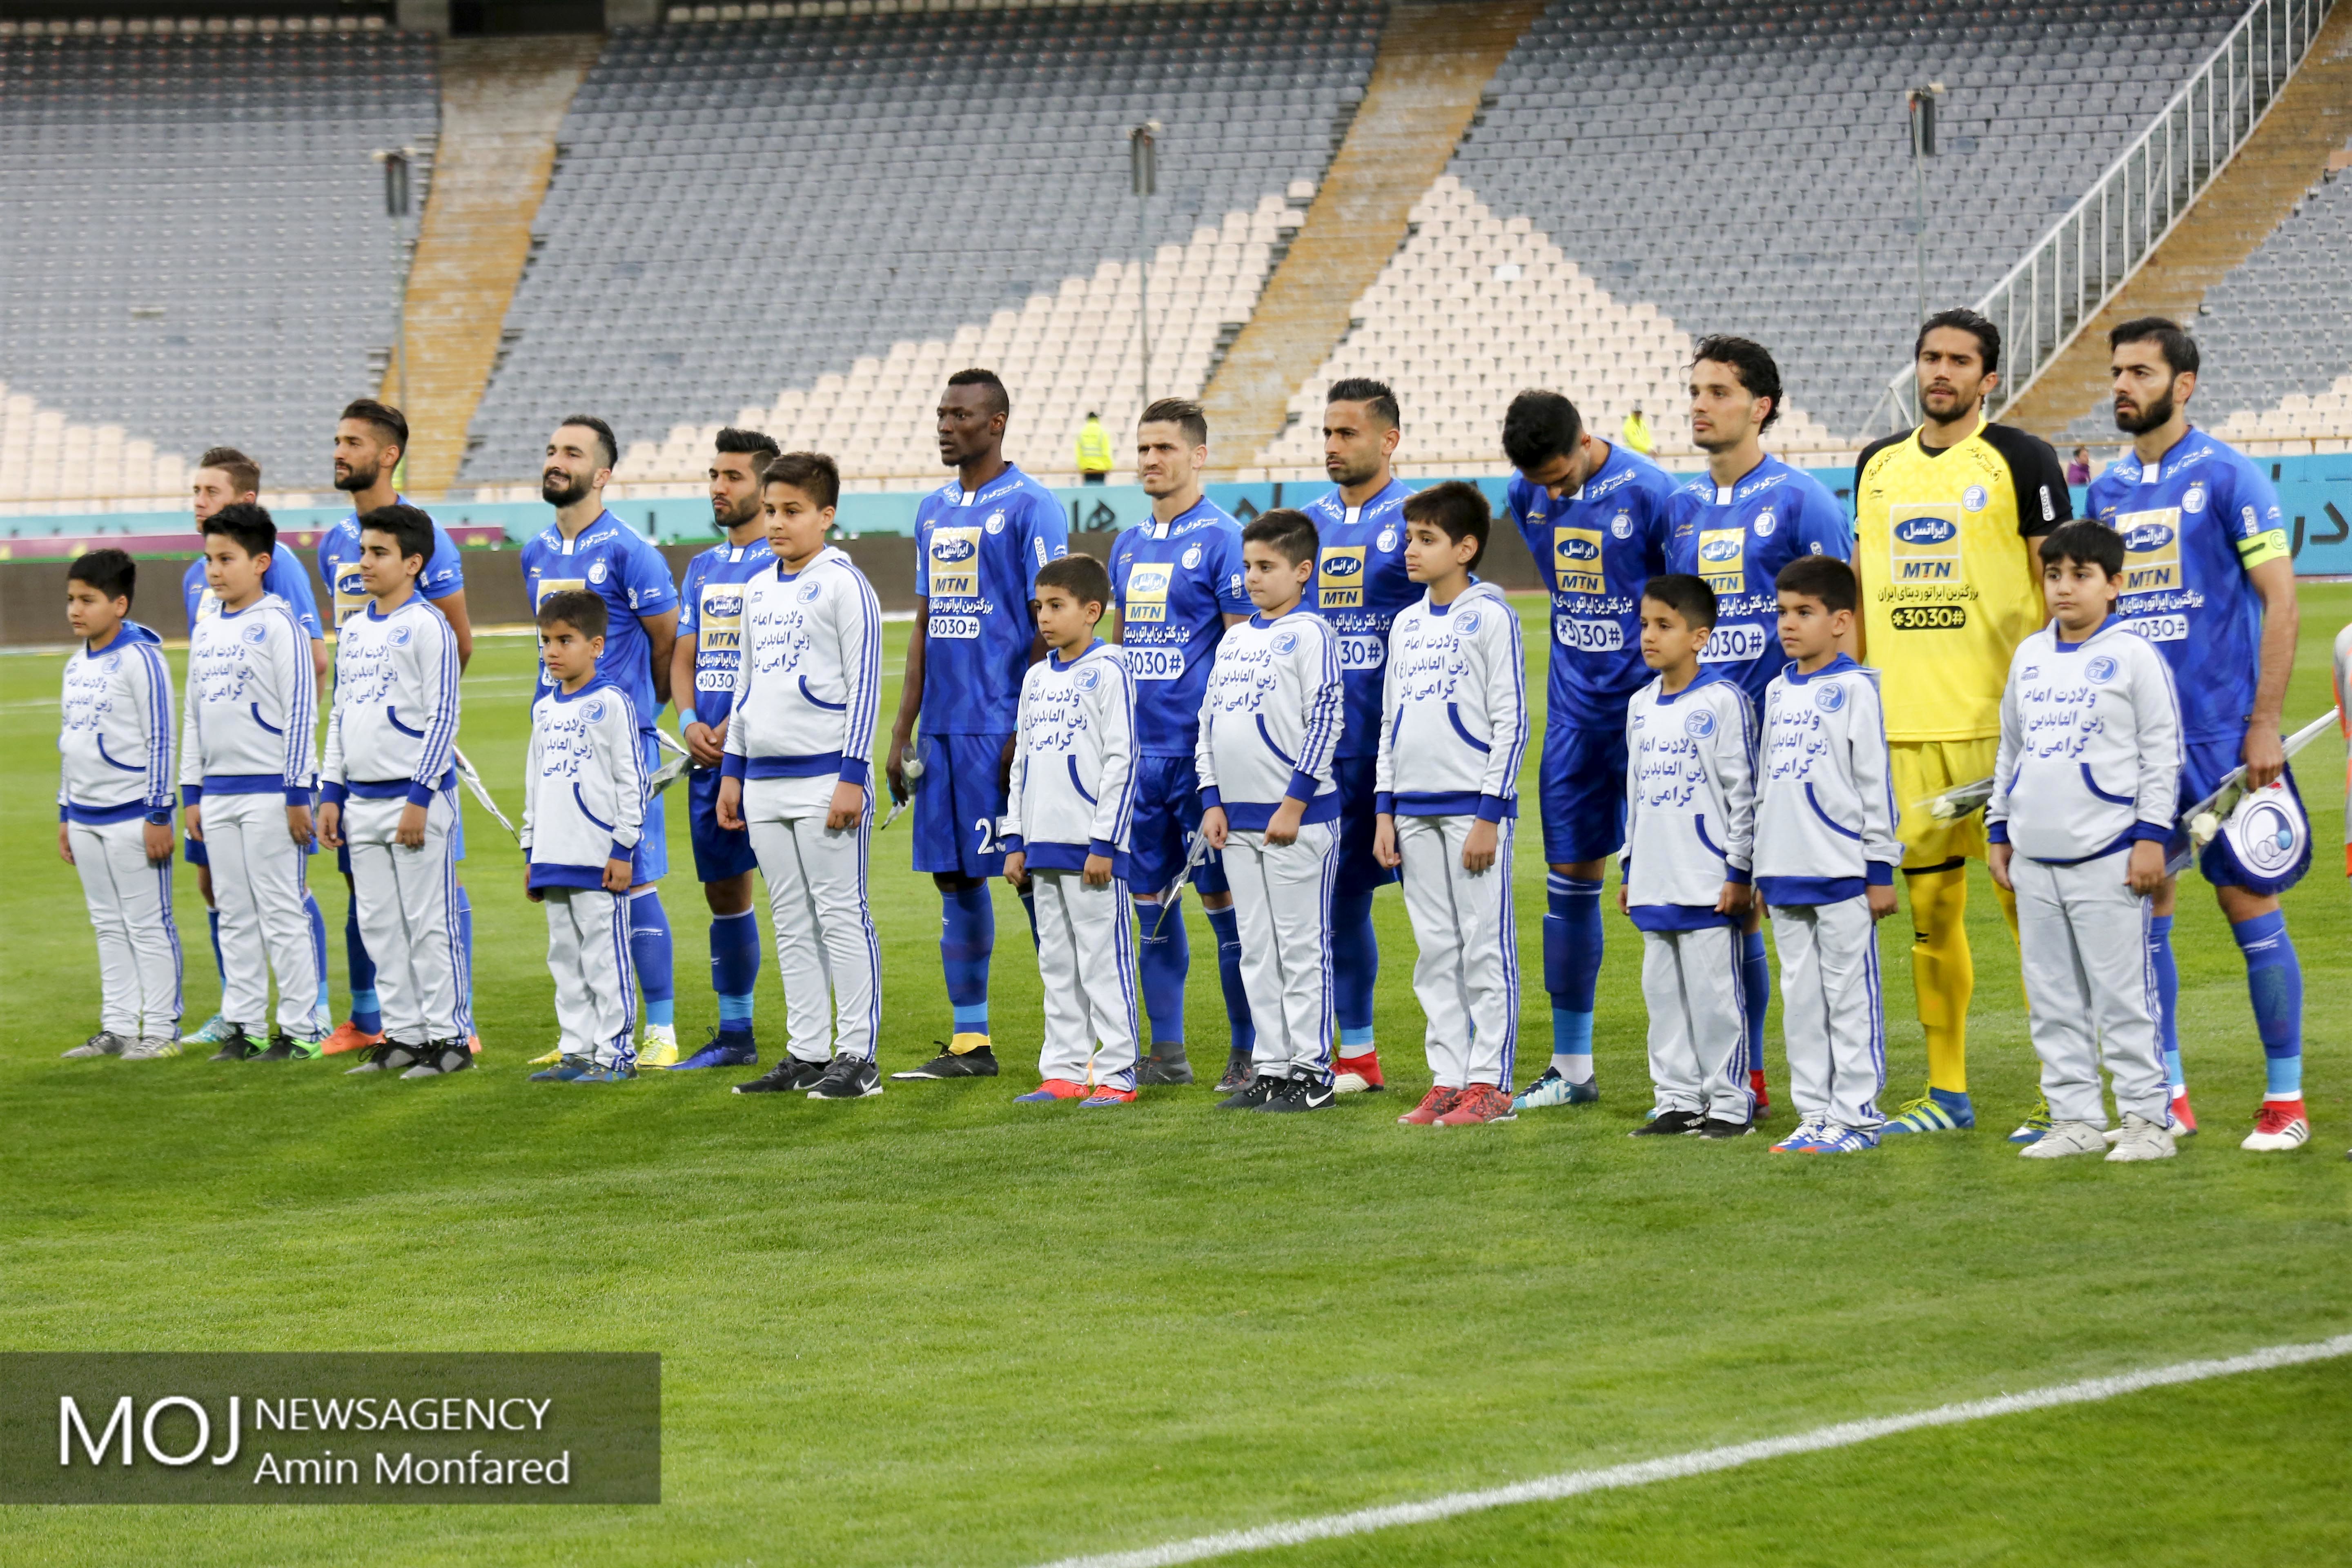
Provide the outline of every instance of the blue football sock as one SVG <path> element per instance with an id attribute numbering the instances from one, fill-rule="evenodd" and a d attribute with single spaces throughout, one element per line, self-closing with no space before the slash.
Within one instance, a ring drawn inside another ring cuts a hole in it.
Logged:
<path id="1" fill-rule="evenodd" d="M 1040 945 L 1034 895 L 1034 883 L 1018 889 L 1018 894 L 1032 933 L 1033 948 Z"/>
<path id="2" fill-rule="evenodd" d="M 631 957 L 644 996 L 644 1022 L 650 1027 L 667 1026 L 674 1024 L 674 970 L 672 932 L 656 887 L 650 887 L 629 896 L 629 943 Z"/>
<path id="3" fill-rule="evenodd" d="M 969 888 L 941 890 L 943 919 L 940 945 L 948 996 L 953 1012 L 953 1033 L 989 1034 L 989 967 L 996 931 L 990 888 L 984 881 Z"/>
<path id="4" fill-rule="evenodd" d="M 1370 891 L 1334 897 L 1331 903 L 1331 954 L 1334 974 L 1333 999 L 1342 1056 L 1358 1056 L 1374 1050 L 1373 998 L 1380 958 L 1371 916 L 1373 894 Z"/>
<path id="5" fill-rule="evenodd" d="M 2231 931 L 2246 960 L 2249 994 L 2265 1058 L 2267 1100 L 2293 1100 L 2301 1099 L 2303 981 L 2298 958 L 2280 910 L 2232 924 Z"/>
<path id="6" fill-rule="evenodd" d="M 328 972 L 326 927 L 322 910 L 313 893 L 305 889 L 305 902 L 317 978 L 315 1009 L 320 1016 L 331 1016 L 331 1003 Z"/>
<path id="7" fill-rule="evenodd" d="M 225 965 L 222 959 L 219 934 L 219 916 L 216 908 L 207 908 L 208 934 L 217 973 L 224 988 L 226 984 Z"/>
<path id="8" fill-rule="evenodd" d="M 2177 1099 L 2185 1092 L 2185 1079 L 2179 1048 L 2177 1010 L 2179 977 L 2170 939 L 2175 919 L 2170 916 L 2151 916 L 2145 939 L 2147 960 L 2156 983 L 2160 1008 L 2159 1040 L 2171 1098 Z"/>
<path id="9" fill-rule="evenodd" d="M 1221 987 L 1228 1016 L 1232 1051 L 1246 1055 L 1254 1051 L 1255 1033 L 1250 1005 L 1242 973 L 1241 950 L 1236 911 L 1230 906 L 1203 910 L 1216 941 Z"/>
<path id="10" fill-rule="evenodd" d="M 729 1034 L 751 1031 L 753 1025 L 756 985 L 761 960 L 760 932 L 754 911 L 749 909 L 737 914 L 713 917 L 709 929 L 711 984 L 717 996 L 720 1033 Z"/>
<path id="11" fill-rule="evenodd" d="M 1764 1031 L 1770 994 L 1770 975 L 1764 937 L 1761 931 L 1743 934 L 1741 947 L 1741 976 L 1746 1020 L 1748 1067 L 1752 1074 L 1764 1068 Z"/>
<path id="12" fill-rule="evenodd" d="M 473 978 L 473 912 L 467 889 L 462 883 L 454 884 L 452 897 L 457 917 L 459 954 L 465 970 L 458 981 L 458 1001 L 461 1011 L 460 1022 L 469 1037 L 475 1031 L 475 998 Z"/>
<path id="13" fill-rule="evenodd" d="M 351 1019 L 357 1027 L 369 1035 L 382 1032 L 380 1004 L 375 988 L 375 968 L 365 946 L 359 924 L 355 897 L 347 910 L 344 934 L 352 1002 Z"/>
<path id="14" fill-rule="evenodd" d="M 1552 1067 L 1572 1084 L 1593 1079 L 1591 1047 L 1597 982 L 1602 960 L 1604 938 L 1601 910 L 1601 882 L 1548 873 L 1546 881 L 1547 909 L 1543 922 L 1545 986 L 1551 1001 L 1553 1023 Z"/>
<path id="15" fill-rule="evenodd" d="M 1150 1023 L 1150 1050 L 1173 1059 L 1183 1056 L 1185 985 L 1189 966 L 1189 943 L 1180 893 L 1164 905 L 1141 903 L 1136 905 L 1141 936 L 1139 958 L 1139 984 Z M 1161 1053 L 1162 1046 L 1174 1048 Z"/>

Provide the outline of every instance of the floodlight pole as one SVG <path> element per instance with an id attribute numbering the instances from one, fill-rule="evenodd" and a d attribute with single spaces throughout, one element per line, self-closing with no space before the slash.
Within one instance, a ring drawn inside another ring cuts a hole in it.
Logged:
<path id="1" fill-rule="evenodd" d="M 371 158 L 383 166 L 386 216 L 391 219 L 397 288 L 395 304 L 396 333 L 396 405 L 404 408 L 407 399 L 408 347 L 405 333 L 405 288 L 408 271 L 402 264 L 402 225 L 410 213 L 410 169 L 414 148 L 377 150 Z"/>
<path id="2" fill-rule="evenodd" d="M 1906 90 L 1906 106 L 1914 163 L 1916 225 L 1916 268 L 1918 322 L 1927 321 L 1927 188 L 1924 160 L 1937 153 L 1936 99 L 1946 91 L 1942 82 L 1933 82 Z"/>
<path id="3" fill-rule="evenodd" d="M 1156 119 L 1133 128 L 1129 132 L 1131 183 L 1138 200 L 1139 252 L 1139 400 L 1138 416 L 1150 405 L 1150 364 L 1149 271 L 1151 257 L 1149 198 L 1156 193 L 1156 144 L 1163 126 Z"/>

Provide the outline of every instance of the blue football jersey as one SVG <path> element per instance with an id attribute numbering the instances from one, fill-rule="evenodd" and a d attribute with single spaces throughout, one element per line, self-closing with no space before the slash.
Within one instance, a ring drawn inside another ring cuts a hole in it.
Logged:
<path id="1" fill-rule="evenodd" d="M 606 510 L 571 542 L 553 524 L 524 544 L 520 560 L 533 612 L 549 595 L 564 590 L 591 590 L 604 600 L 609 616 L 604 652 L 598 672 L 629 695 L 643 731 L 650 731 L 658 720 L 648 642 L 640 619 L 677 609 L 677 596 L 667 562 L 651 543 Z M 553 689 L 541 666 L 533 700 Z"/>
<path id="2" fill-rule="evenodd" d="M 2154 643 L 2176 673 L 2185 742 L 2240 741 L 2253 708 L 2264 609 L 2246 573 L 2265 561 L 2291 558 L 2291 549 L 2276 490 L 2257 464 L 2204 431 L 2193 428 L 2150 468 L 2128 450 L 2089 485 L 2086 509 L 2091 517 L 2122 533 L 2126 546 L 2125 577 L 2117 608 L 2132 629 Z"/>
<path id="3" fill-rule="evenodd" d="M 307 636 L 314 641 L 323 639 L 324 634 L 308 574 L 289 548 L 282 546 L 272 551 L 272 564 L 263 576 L 264 592 L 278 595 L 292 607 Z M 197 623 L 220 612 L 219 598 L 206 584 L 204 562 L 201 558 L 190 563 L 182 584 L 188 628 L 192 634 Z"/>
<path id="4" fill-rule="evenodd" d="M 922 500 L 917 512 L 918 592 L 927 602 L 922 728 L 933 734 L 1011 734 L 1015 728 L 1019 697 L 1035 636 L 1032 604 L 1035 574 L 1045 564 L 1067 553 L 1067 515 L 1052 491 L 1013 466 L 972 494 L 953 480 Z"/>
<path id="5" fill-rule="evenodd" d="M 1121 626 L 1122 652 L 1135 683 L 1135 732 L 1142 755 L 1191 757 L 1195 753 L 1200 704 L 1227 615 L 1249 616 L 1255 609 L 1245 589 L 1239 523 L 1204 498 L 1171 521 L 1144 523 L 1120 532 L 1110 550 L 1109 572 Z"/>
<path id="6" fill-rule="evenodd" d="M 1344 726 L 1336 754 L 1339 759 L 1373 756 L 1379 750 L 1388 636 L 1396 613 L 1423 597 L 1425 587 L 1412 581 L 1404 565 L 1405 526 L 1402 508 L 1413 490 L 1394 479 L 1351 517 L 1337 488 L 1302 509 L 1318 528 L 1319 544 L 1317 576 L 1305 596 L 1303 605 L 1330 623 L 1337 636 L 1343 681 Z"/>
<path id="7" fill-rule="evenodd" d="M 1820 481 L 1769 456 L 1733 486 L 1718 486 L 1705 473 L 1677 491 L 1673 500 L 1668 571 L 1702 576 L 1718 596 L 1718 623 L 1701 653 L 1702 663 L 1723 665 L 1760 712 L 1766 689 L 1786 663 L 1778 638 L 1777 574 L 1790 561 L 1808 552 L 1850 561 L 1853 552 L 1852 524 L 1843 506 Z"/>
<path id="8" fill-rule="evenodd" d="M 359 576 L 360 531 L 356 511 L 338 521 L 322 536 L 318 548 L 319 574 L 328 589 L 333 623 L 338 627 L 371 602 Z M 427 601 L 438 601 L 464 590 L 463 563 L 457 547 L 436 520 L 433 525 L 433 550 L 418 579 L 418 591 Z M 405 497 L 395 496 L 395 504 L 412 505 Z"/>
<path id="9" fill-rule="evenodd" d="M 1507 489 L 1507 510 L 1525 539 L 1551 596 L 1551 631 L 1547 723 L 1622 732 L 1629 698 L 1653 677 L 1640 657 L 1639 595 L 1644 581 L 1665 571 L 1676 482 L 1655 465 L 1622 444 L 1612 444 L 1609 457 L 1578 491 L 1555 500 L 1545 489 L 1515 473 Z"/>
<path id="10" fill-rule="evenodd" d="M 757 574 L 776 568 L 776 555 L 763 538 L 743 546 L 723 542 L 696 555 L 688 565 L 680 589 L 679 636 L 697 638 L 692 695 L 672 694 L 685 707 L 691 707 L 698 721 L 715 728 L 731 716 L 741 647 L 744 585 Z"/>

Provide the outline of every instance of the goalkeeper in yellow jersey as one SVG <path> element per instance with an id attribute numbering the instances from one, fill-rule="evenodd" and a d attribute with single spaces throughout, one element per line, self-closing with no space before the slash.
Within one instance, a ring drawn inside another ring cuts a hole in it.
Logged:
<path id="1" fill-rule="evenodd" d="M 2045 441 L 1986 418 L 1982 405 L 1999 382 L 2000 335 L 1992 321 L 1964 309 L 1930 316 L 1914 344 L 1922 424 L 1865 447 L 1855 469 L 1855 567 L 1861 582 L 1865 661 L 1879 670 L 1906 879 L 1914 926 L 1913 982 L 1929 1062 L 1927 1091 L 1889 1118 L 1885 1135 L 1972 1128 L 1976 1121 L 1966 1078 L 1966 1030 L 1974 972 L 1965 928 L 1968 858 L 1985 857 L 1984 825 L 1975 814 L 1948 821 L 1933 818 L 1921 803 L 1993 772 L 2002 692 L 2014 647 L 2044 620 L 2036 549 L 2040 540 L 2073 513 L 2058 457 Z M 2013 934 L 2017 926 L 2012 898 L 1995 888 Z"/>

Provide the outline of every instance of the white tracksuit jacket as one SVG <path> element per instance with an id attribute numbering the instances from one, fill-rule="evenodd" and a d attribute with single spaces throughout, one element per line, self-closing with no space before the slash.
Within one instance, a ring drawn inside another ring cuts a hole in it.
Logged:
<path id="1" fill-rule="evenodd" d="M 1090 853 L 1109 857 L 1117 878 L 1126 879 L 1135 788 L 1134 684 L 1119 649 L 1098 640 L 1066 665 L 1055 652 L 1028 668 L 1020 696 L 1008 805 L 1000 837 L 1004 849 L 1024 853 L 1028 871 L 1080 871 Z"/>
<path id="2" fill-rule="evenodd" d="M 1903 851 L 1895 833 L 1897 816 L 1876 673 L 1841 655 L 1809 677 L 1790 663 L 1767 689 L 1757 769 L 1753 868 L 1755 884 L 1768 906 L 1821 905 L 1861 896 L 1868 885 L 1890 886 Z"/>
<path id="3" fill-rule="evenodd" d="M 94 653 L 85 645 L 66 661 L 63 682 L 58 804 L 60 820 L 100 825 L 140 817 L 168 823 L 173 808 L 173 700 L 170 675 L 154 632 L 127 620 L 106 648 Z"/>
<path id="4" fill-rule="evenodd" d="M 745 584 L 742 652 L 736 673 L 735 704 L 723 745 L 723 776 L 754 779 L 833 776 L 862 786 L 867 783 L 881 682 L 881 619 L 874 591 L 845 552 L 828 546 L 798 574 L 786 574 L 781 566 Z"/>
<path id="5" fill-rule="evenodd" d="M 1201 707 L 1196 766 L 1203 807 L 1222 806 L 1234 831 L 1263 831 L 1286 796 L 1307 801 L 1304 824 L 1337 821 L 1339 802 L 1331 773 L 1345 720 L 1338 642 L 1327 621 L 1309 612 L 1296 610 L 1270 623 L 1259 615 L 1228 627 L 1218 647 Z"/>
<path id="6" fill-rule="evenodd" d="M 267 594 L 240 612 L 222 611 L 199 622 L 192 632 L 183 721 L 180 780 L 185 800 L 200 801 L 205 794 L 282 793 L 286 804 L 309 805 L 316 773 L 316 690 L 308 634 L 286 599 Z"/>
<path id="7" fill-rule="evenodd" d="M 1399 613 L 1392 623 L 1383 687 L 1383 729 L 1375 772 L 1379 811 L 1396 816 L 1475 816 L 1490 821 L 1517 816 L 1517 782 L 1528 736 L 1522 641 L 1518 618 L 1499 588 L 1476 582 L 1448 605 L 1434 605 L 1427 596 Z"/>
<path id="8" fill-rule="evenodd" d="M 1989 837 L 2032 860 L 2065 866 L 2102 858 L 2143 838 L 2163 842 L 2172 832 L 2182 754 L 2181 724 L 2170 668 L 2151 645 L 2113 616 L 2081 644 L 2060 641 L 2054 622 L 2025 637 L 2014 653 L 2003 697 L 1994 792 L 1986 807 Z"/>
<path id="9" fill-rule="evenodd" d="M 1668 697 L 1656 679 L 1629 700 L 1626 846 L 1621 864 L 1633 923 L 1643 931 L 1685 929 L 1726 922 L 1714 910 L 1724 883 L 1748 881 L 1754 822 L 1753 773 L 1756 742 L 1753 718 L 1744 693 L 1719 665 L 1703 665 L 1692 685 Z"/>
<path id="10" fill-rule="evenodd" d="M 552 689 L 533 704 L 520 842 L 528 860 L 530 886 L 600 889 L 607 859 L 629 859 L 641 835 L 647 780 L 641 759 L 637 713 L 625 690 L 600 673 L 574 694 Z"/>
<path id="11" fill-rule="evenodd" d="M 453 755 L 459 721 L 459 665 L 455 636 L 440 611 L 420 595 L 414 595 L 388 615 L 380 614 L 372 601 L 341 624 L 338 637 L 333 704 L 330 714 L 321 778 L 324 799 L 404 797 L 423 806 L 454 784 Z"/>

